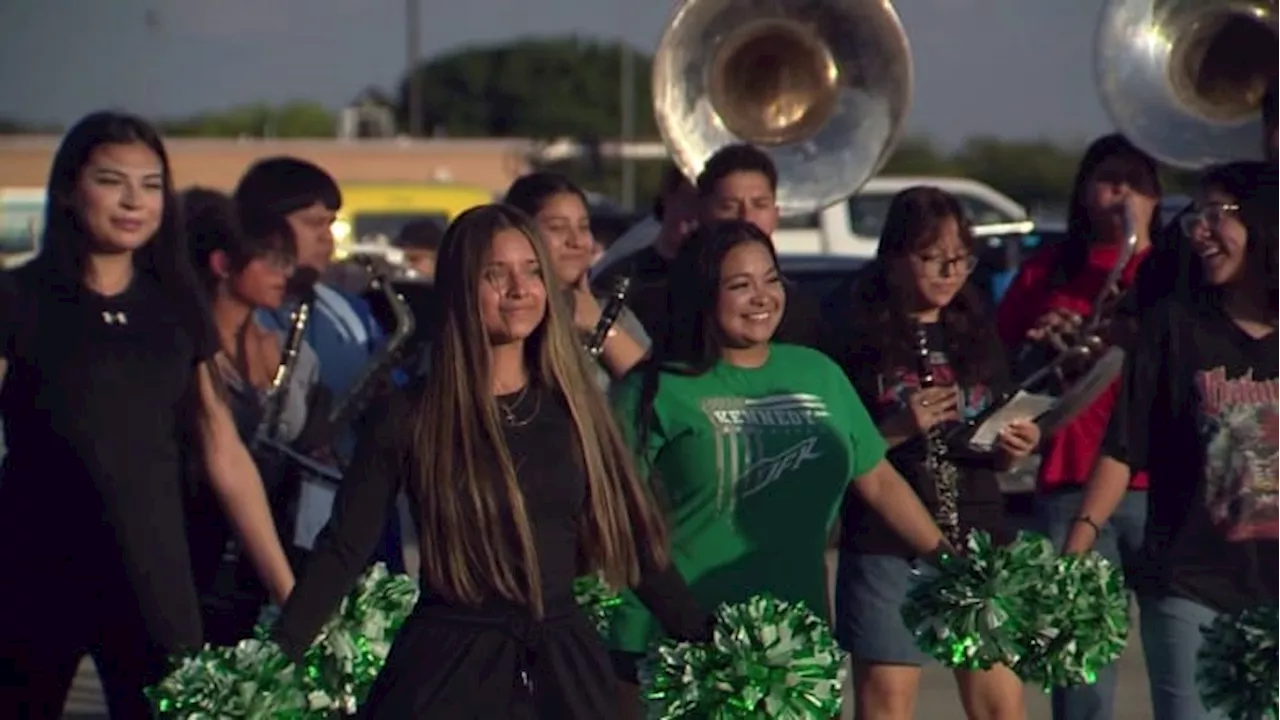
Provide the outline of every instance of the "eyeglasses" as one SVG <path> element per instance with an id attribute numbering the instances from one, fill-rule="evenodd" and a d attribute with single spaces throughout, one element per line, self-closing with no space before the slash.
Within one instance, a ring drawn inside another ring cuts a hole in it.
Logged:
<path id="1" fill-rule="evenodd" d="M 978 262 L 977 258 L 972 255 L 964 255 L 947 258 L 936 256 L 927 256 L 917 255 L 916 257 L 929 275 L 936 277 L 950 277 L 953 273 L 962 276 L 966 276 L 970 274 L 976 269 Z"/>
<path id="2" fill-rule="evenodd" d="M 1215 203 L 1196 206 L 1180 217 L 1179 221 L 1181 230 L 1185 235 L 1190 236 L 1203 227 L 1216 230 L 1225 219 L 1236 217 L 1240 208 L 1237 204 Z"/>
<path id="3" fill-rule="evenodd" d="M 255 258 L 267 266 L 271 270 L 282 272 L 290 272 L 296 269 L 297 263 L 295 258 L 284 253 L 270 252 Z"/>

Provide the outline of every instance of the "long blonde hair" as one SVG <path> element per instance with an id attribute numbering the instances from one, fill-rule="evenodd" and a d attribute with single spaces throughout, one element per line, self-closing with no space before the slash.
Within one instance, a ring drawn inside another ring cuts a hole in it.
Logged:
<path id="1" fill-rule="evenodd" d="M 480 317 L 479 294 L 481 276 L 494 236 L 503 230 L 516 229 L 528 239 L 544 272 L 547 300 L 546 316 L 524 344 L 530 379 L 564 398 L 571 418 L 577 455 L 587 478 L 587 499 L 579 524 L 580 570 L 599 573 L 616 588 L 636 584 L 642 567 L 663 567 L 668 561 L 665 526 L 634 466 L 632 454 L 619 432 L 604 395 L 596 385 L 589 360 L 580 345 L 544 245 L 526 215 L 512 207 L 494 204 L 472 208 L 454 220 L 444 235 L 438 257 L 439 328 L 431 348 L 430 369 L 416 420 L 413 465 L 417 468 L 422 526 L 422 565 L 426 585 L 455 602 L 475 605 L 491 593 L 531 607 L 538 618 L 544 614 L 540 567 L 525 502 L 506 443 L 490 381 L 491 351 Z"/>

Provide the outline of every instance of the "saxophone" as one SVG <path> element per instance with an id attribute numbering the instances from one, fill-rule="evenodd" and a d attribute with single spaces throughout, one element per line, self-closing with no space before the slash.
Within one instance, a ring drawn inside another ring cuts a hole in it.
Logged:
<path id="1" fill-rule="evenodd" d="M 601 312 L 601 316 L 596 326 L 585 342 L 585 349 L 592 358 L 599 358 L 603 353 L 604 345 L 609 337 L 609 333 L 624 308 L 630 286 L 630 278 L 626 276 L 619 276 L 615 281 L 609 298 Z"/>
<path id="2" fill-rule="evenodd" d="M 949 458 L 950 453 L 948 435 L 940 425 L 934 424 L 926 434 L 925 472 L 934 482 L 938 503 L 935 520 L 947 541 L 959 548 L 962 544 L 958 506 L 959 498 L 959 469 Z M 923 325 L 918 325 L 917 332 L 919 387 L 925 389 L 934 387 L 936 382 L 927 333 Z"/>
<path id="3" fill-rule="evenodd" d="M 367 406 L 371 400 L 385 390 L 394 370 L 400 366 L 406 346 L 413 335 L 416 325 L 414 314 L 400 293 L 396 291 L 389 276 L 380 270 L 374 261 L 366 257 L 356 259 L 370 276 L 370 288 L 382 293 L 392 311 L 394 326 L 386 342 L 370 360 L 345 395 L 333 405 L 328 417 L 328 425 L 335 433 L 348 426 Z"/>

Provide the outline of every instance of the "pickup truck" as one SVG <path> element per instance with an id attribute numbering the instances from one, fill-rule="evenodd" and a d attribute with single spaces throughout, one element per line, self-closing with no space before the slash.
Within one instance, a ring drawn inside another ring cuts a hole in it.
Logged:
<path id="1" fill-rule="evenodd" d="M 898 176 L 882 176 L 871 179 L 855 196 L 814 213 L 783 218 L 773 238 L 779 255 L 840 256 L 867 259 L 874 257 L 884 219 L 892 197 L 905 188 L 921 185 L 936 186 L 954 194 L 964 207 L 978 235 L 989 236 L 1028 232 L 1033 225 L 1025 207 L 986 184 L 965 178 Z M 649 245 L 657 235 L 658 222 L 650 217 L 630 229 L 615 241 L 593 269 L 593 273 L 601 273 L 610 266 Z"/>

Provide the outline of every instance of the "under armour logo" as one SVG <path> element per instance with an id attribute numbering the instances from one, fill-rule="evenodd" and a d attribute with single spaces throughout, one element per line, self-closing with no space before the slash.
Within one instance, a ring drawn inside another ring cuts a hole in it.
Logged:
<path id="1" fill-rule="evenodd" d="M 102 311 L 102 317 L 105 323 L 109 325 L 127 325 L 127 315 L 123 312 L 116 312 Z"/>

